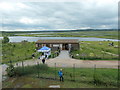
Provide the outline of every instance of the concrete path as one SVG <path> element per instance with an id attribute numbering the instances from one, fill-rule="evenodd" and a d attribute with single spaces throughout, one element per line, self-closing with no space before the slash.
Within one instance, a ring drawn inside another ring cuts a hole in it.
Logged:
<path id="1" fill-rule="evenodd" d="M 79 60 L 70 58 L 69 55 L 68 51 L 61 51 L 60 55 L 58 57 L 51 59 L 46 60 L 46 64 L 51 67 L 55 67 L 55 63 L 56 63 L 56 67 L 73 67 L 74 64 L 76 68 L 93 68 L 95 64 L 96 66 L 96 68 L 118 68 L 118 61 L 105 61 L 101 60 L 103 61 L 98 60 L 94 61 L 90 60 Z M 24 61 L 24 66 L 30 65 L 34 65 L 38 63 L 37 62 L 41 63 L 43 62 L 39 59 L 35 59 L 37 60 L 28 60 Z M 2 67 L 2 74 L 4 75 L 7 73 L 5 71 L 7 67 L 6 65 L 1 65 L 0 67 Z M 18 62 L 17 65 L 15 62 L 15 67 L 20 66 L 22 66 L 22 62 Z"/>

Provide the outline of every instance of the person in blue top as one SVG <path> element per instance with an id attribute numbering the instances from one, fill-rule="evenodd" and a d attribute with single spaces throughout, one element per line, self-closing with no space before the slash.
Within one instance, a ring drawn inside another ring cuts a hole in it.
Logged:
<path id="1" fill-rule="evenodd" d="M 61 68 L 59 72 L 58 70 L 58 74 L 60 78 L 60 81 L 64 82 L 62 81 L 64 81 L 62 69 Z"/>

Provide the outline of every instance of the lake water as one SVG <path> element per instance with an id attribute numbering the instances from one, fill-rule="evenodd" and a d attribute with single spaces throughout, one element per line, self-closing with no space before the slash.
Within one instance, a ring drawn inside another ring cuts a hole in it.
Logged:
<path id="1" fill-rule="evenodd" d="M 115 39 L 110 39 L 100 38 L 86 37 L 34 37 L 20 36 L 11 36 L 9 38 L 11 43 L 12 42 L 20 42 L 24 40 L 26 40 L 30 42 L 35 42 L 40 39 L 78 39 L 80 41 L 109 41 L 107 40 L 112 41 L 119 41 Z M 1 40 L 3 38 L 1 37 L 0 37 Z"/>

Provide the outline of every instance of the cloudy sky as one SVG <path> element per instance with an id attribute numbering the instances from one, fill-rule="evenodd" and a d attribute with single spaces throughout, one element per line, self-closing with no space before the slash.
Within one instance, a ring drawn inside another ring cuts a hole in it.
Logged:
<path id="1" fill-rule="evenodd" d="M 118 27 L 117 23 L 118 19 L 118 1 L 120 0 L 79 0 L 79 2 L 14 2 L 16 3 L 10 2 L 6 2 L 4 1 L 0 2 L 0 13 L 1 11 L 0 18 L 1 16 L 0 25 L 2 26 L 2 30 L 42 30 L 46 29 L 53 30 L 74 29 L 96 29 L 100 28 L 111 29 L 116 28 Z"/>

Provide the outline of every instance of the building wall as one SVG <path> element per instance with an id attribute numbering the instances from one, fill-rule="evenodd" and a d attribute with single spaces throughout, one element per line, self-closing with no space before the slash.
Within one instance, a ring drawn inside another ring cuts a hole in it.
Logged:
<path id="1" fill-rule="evenodd" d="M 57 51 L 58 49 L 58 47 L 52 47 L 51 50 L 53 51 Z"/>
<path id="2" fill-rule="evenodd" d="M 79 43 L 75 43 L 77 44 L 71 44 L 71 49 L 74 50 L 78 50 L 79 48 Z"/>
<path id="3" fill-rule="evenodd" d="M 44 46 L 50 47 L 53 51 L 56 51 L 58 48 L 59 46 L 61 50 L 63 46 L 62 47 L 62 43 L 61 45 L 60 43 L 58 47 L 55 47 L 55 44 L 36 44 L 36 47 L 41 48 Z M 75 43 L 77 44 L 69 44 L 68 47 L 69 50 L 69 47 L 71 47 L 71 50 L 78 50 L 79 48 L 79 43 Z M 56 45 L 58 45 L 57 43 Z"/>

